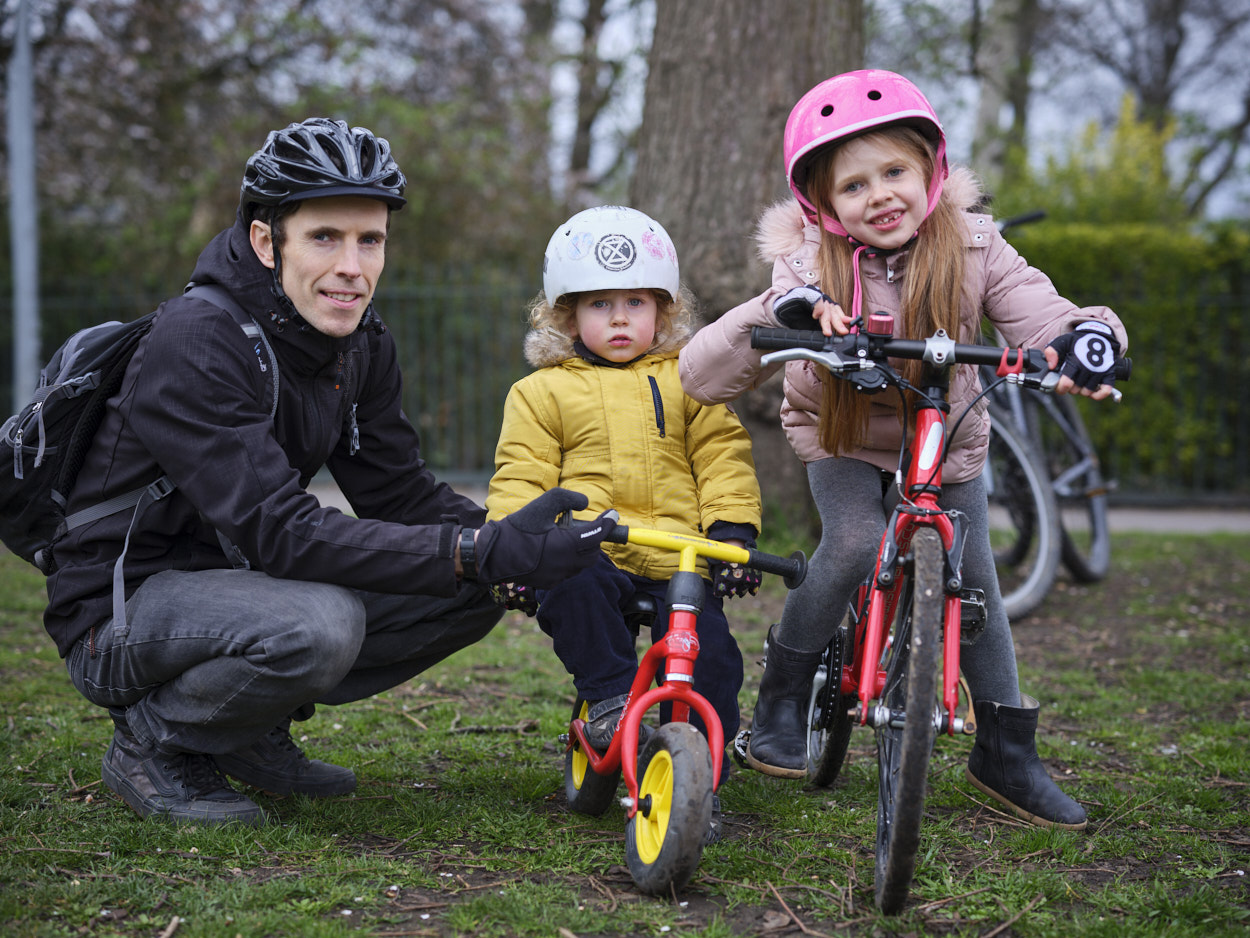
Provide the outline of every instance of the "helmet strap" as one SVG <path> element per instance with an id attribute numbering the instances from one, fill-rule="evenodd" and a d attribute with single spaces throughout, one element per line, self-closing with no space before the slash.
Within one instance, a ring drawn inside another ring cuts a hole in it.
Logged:
<path id="1" fill-rule="evenodd" d="M 852 259 L 853 281 L 852 319 L 862 316 L 862 284 L 860 270 L 860 259 L 863 254 L 870 258 L 887 257 L 909 248 L 918 237 L 919 233 L 919 228 L 904 245 L 890 249 L 881 249 L 857 240 L 853 236 L 847 235 L 847 240 L 854 248 Z"/>
<path id="2" fill-rule="evenodd" d="M 299 314 L 293 303 L 286 294 L 282 286 L 281 277 L 282 264 L 279 250 L 275 244 L 273 248 L 273 261 L 271 291 L 277 303 L 276 308 L 270 311 L 270 317 L 280 333 L 291 320 L 299 318 Z"/>

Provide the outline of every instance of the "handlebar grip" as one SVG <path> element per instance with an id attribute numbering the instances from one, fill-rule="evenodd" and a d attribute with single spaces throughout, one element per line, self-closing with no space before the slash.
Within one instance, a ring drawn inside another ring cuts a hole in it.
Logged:
<path id="1" fill-rule="evenodd" d="M 747 565 L 765 572 L 781 576 L 789 589 L 794 589 L 804 581 L 807 570 L 807 561 L 804 553 L 797 550 L 786 558 L 749 548 L 750 559 Z"/>
<path id="2" fill-rule="evenodd" d="M 624 544 L 628 543 L 629 528 L 625 525 L 617 523 L 612 530 L 604 539 L 607 541 L 620 544 Z"/>
<path id="3" fill-rule="evenodd" d="M 1115 380 L 1127 380 L 1131 378 L 1132 366 L 1132 360 L 1128 356 L 1117 360 L 1115 366 Z"/>
<path id="4" fill-rule="evenodd" d="M 754 326 L 751 331 L 751 346 L 756 349 L 773 350 L 781 350 L 793 348 L 805 348 L 818 351 L 828 348 L 831 340 L 820 331 L 796 330 L 772 327 Z"/>

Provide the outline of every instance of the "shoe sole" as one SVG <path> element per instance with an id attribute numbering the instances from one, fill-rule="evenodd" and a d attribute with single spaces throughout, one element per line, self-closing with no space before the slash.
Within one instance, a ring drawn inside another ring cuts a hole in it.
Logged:
<path id="1" fill-rule="evenodd" d="M 204 815 L 174 814 L 169 809 L 155 806 L 138 792 L 130 782 L 116 773 L 108 763 L 104 762 L 102 766 L 102 779 L 107 787 L 143 819 L 153 818 L 178 823 L 217 825 L 231 823 L 240 823 L 250 826 L 259 826 L 267 820 L 263 812 L 256 804 L 250 811 L 228 815 Z"/>
<path id="2" fill-rule="evenodd" d="M 965 767 L 965 777 L 975 788 L 1007 808 L 1017 817 L 1039 827 L 1078 831 L 1085 830 L 1088 824 L 1088 819 L 1077 824 L 1071 824 L 1050 820 L 1034 814 L 1018 806 L 977 779 L 967 767 Z"/>
<path id="3" fill-rule="evenodd" d="M 744 753 L 745 761 L 749 767 L 764 774 L 774 777 L 792 779 L 805 778 L 808 773 L 805 765 L 802 769 L 794 769 L 777 766 L 762 762 L 751 755 L 749 743 Z"/>
<path id="4" fill-rule="evenodd" d="M 284 783 L 274 784 L 272 779 L 264 779 L 255 775 L 248 777 L 246 772 L 236 772 L 223 763 L 222 758 L 217 757 L 218 768 L 229 777 L 271 795 L 282 797 L 297 794 L 315 798 L 340 796 L 352 793 L 357 788 L 357 780 L 354 775 L 337 785 L 328 785 L 317 788 L 302 788 L 297 785 Z"/>

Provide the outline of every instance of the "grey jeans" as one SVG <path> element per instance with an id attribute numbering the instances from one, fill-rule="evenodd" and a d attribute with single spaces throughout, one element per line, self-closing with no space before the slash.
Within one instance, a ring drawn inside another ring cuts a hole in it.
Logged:
<path id="1" fill-rule="evenodd" d="M 225 753 L 250 744 L 287 718 L 307 719 L 315 703 L 338 704 L 365 698 L 406 681 L 459 649 L 484 638 L 503 614 L 484 589 L 467 584 L 452 598 L 369 593 L 326 584 L 277 579 L 248 570 L 168 571 L 148 578 L 127 602 L 125 623 L 108 622 L 76 645 L 66 660 L 70 678 L 85 698 L 108 709 L 142 742 L 167 752 Z"/>
<path id="2" fill-rule="evenodd" d="M 851 458 L 826 458 L 807 465 L 809 484 L 822 521 L 822 538 L 811 558 L 805 582 L 789 594 L 776 634 L 782 644 L 800 651 L 817 651 L 825 648 L 860 582 L 872 573 L 888 517 L 882 472 L 871 464 Z M 961 651 L 961 665 L 975 700 L 990 700 L 1010 706 L 1020 706 L 1016 659 L 1009 623 L 1003 606 L 989 536 L 987 496 L 980 476 L 967 482 L 943 484 L 941 505 L 964 513 L 964 585 L 985 591 L 987 619 L 985 630 L 975 644 Z"/>

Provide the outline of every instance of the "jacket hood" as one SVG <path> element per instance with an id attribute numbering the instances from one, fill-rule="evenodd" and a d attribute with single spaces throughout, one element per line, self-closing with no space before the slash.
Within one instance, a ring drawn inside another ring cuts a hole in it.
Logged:
<path id="1" fill-rule="evenodd" d="M 272 291 L 273 278 L 272 271 L 261 263 L 252 249 L 247 229 L 239 218 L 235 224 L 219 233 L 204 249 L 197 260 L 191 279 L 198 283 L 216 283 L 226 287 L 250 312 L 266 309 L 275 303 Z"/>
<path id="2" fill-rule="evenodd" d="M 763 260 L 771 264 L 776 257 L 791 255 L 804 244 L 806 227 L 815 228 L 806 222 L 801 206 L 796 200 L 788 199 L 774 204 L 764 211 L 757 226 L 756 239 L 758 255 Z M 980 181 L 970 169 L 960 166 L 954 166 L 943 188 L 943 198 L 949 199 L 958 211 L 966 212 L 974 208 L 980 201 L 983 195 Z"/>
<path id="3" fill-rule="evenodd" d="M 523 350 L 527 362 L 535 369 L 555 365 L 578 356 L 574 348 L 574 341 L 568 336 L 552 328 L 536 328 L 529 331 L 524 340 Z M 665 357 L 675 354 L 688 342 L 693 332 L 691 325 L 675 322 L 670 330 L 663 334 L 657 333 L 656 340 L 646 354 Z"/>

